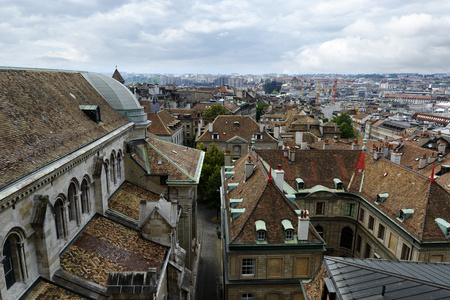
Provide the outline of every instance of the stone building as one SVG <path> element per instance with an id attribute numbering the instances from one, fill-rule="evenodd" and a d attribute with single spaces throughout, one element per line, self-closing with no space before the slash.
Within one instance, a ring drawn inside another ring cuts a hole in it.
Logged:
<path id="1" fill-rule="evenodd" d="M 171 299 L 192 298 L 192 256 L 195 252 L 195 245 L 185 241 L 196 236 L 191 223 L 195 221 L 196 186 L 203 157 L 201 152 L 190 148 L 194 159 L 188 164 L 176 164 L 176 160 L 158 152 L 158 147 L 164 147 L 168 152 L 173 144 L 161 146 L 163 142 L 154 138 L 146 139 L 146 131 L 149 124 L 143 109 L 128 89 L 114 79 L 100 74 L 85 72 L 19 69 L 1 69 L 0 134 L 0 248 L 2 260 L 0 271 L 0 299 L 31 299 L 41 297 L 72 297 L 76 299 L 119 299 L 127 288 L 131 297 L 146 297 L 150 299 Z M 147 143 L 155 158 L 145 160 L 146 166 L 152 170 L 158 167 L 157 153 L 165 158 L 162 165 L 189 174 L 190 180 L 172 180 L 170 171 L 137 173 L 136 169 L 142 169 L 130 150 L 136 141 Z M 126 278 L 146 278 L 140 288 Z"/>

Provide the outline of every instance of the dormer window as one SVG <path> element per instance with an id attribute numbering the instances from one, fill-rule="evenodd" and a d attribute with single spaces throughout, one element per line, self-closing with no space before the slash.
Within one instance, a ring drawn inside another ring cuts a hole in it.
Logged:
<path id="1" fill-rule="evenodd" d="M 444 235 L 446 238 L 450 238 L 450 223 L 445 220 L 441 218 L 436 218 L 435 221 L 442 231 Z"/>
<path id="2" fill-rule="evenodd" d="M 263 139 L 263 135 L 261 134 L 255 134 L 255 139 L 258 140 L 262 140 Z"/>
<path id="3" fill-rule="evenodd" d="M 396 218 L 402 222 L 408 218 L 408 217 L 414 213 L 414 210 L 412 209 L 400 209 L 399 214 L 399 216 L 400 217 Z"/>
<path id="4" fill-rule="evenodd" d="M 282 221 L 282 224 L 284 233 L 285 241 L 292 241 L 294 237 L 294 229 L 292 225 L 291 221 L 290 221 L 286 219 Z"/>
<path id="5" fill-rule="evenodd" d="M 257 242 L 265 242 L 267 239 L 267 234 L 266 236 L 267 231 L 266 227 L 265 222 L 261 220 L 257 220 L 255 223 L 256 231 L 256 238 Z"/>
<path id="6" fill-rule="evenodd" d="M 389 194 L 387 193 L 383 193 L 381 194 L 377 194 L 377 199 L 375 201 L 376 204 L 380 204 L 386 200 L 389 196 Z"/>
<path id="7" fill-rule="evenodd" d="M 234 122 L 234 127 L 240 127 L 240 123 L 237 121 Z"/>
<path id="8" fill-rule="evenodd" d="M 301 190 L 305 189 L 305 185 L 304 181 L 300 178 L 296 178 L 295 181 L 296 181 L 297 189 L 297 190 Z"/>
<path id="9" fill-rule="evenodd" d="M 343 190 L 344 189 L 343 182 L 338 178 L 334 178 L 333 180 L 335 188 L 335 189 L 339 190 Z"/>
<path id="10" fill-rule="evenodd" d="M 212 134 L 212 139 L 219 139 L 219 134 Z"/>

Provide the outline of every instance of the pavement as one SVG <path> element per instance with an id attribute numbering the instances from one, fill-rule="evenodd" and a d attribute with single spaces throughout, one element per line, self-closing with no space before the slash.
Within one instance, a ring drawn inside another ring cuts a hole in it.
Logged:
<path id="1" fill-rule="evenodd" d="M 206 209 L 206 203 L 199 201 L 198 204 L 197 227 L 200 246 L 200 250 L 198 270 L 196 282 L 197 284 L 195 296 L 195 300 L 222 300 L 221 276 L 222 274 L 221 268 L 222 264 L 221 241 L 217 236 L 217 230 L 220 230 L 220 223 L 215 220 L 217 211 Z"/>

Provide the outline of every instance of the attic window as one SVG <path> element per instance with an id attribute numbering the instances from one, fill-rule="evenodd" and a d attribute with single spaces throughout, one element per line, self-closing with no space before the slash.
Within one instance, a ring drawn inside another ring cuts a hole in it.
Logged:
<path id="1" fill-rule="evenodd" d="M 450 238 L 450 223 L 441 218 L 436 218 L 435 221 L 442 231 L 444 235 L 446 238 Z"/>
<path id="2" fill-rule="evenodd" d="M 305 185 L 304 181 L 300 178 L 296 178 L 295 180 L 296 182 L 297 190 L 301 190 L 305 189 Z"/>
<path id="3" fill-rule="evenodd" d="M 267 231 L 266 227 L 265 222 L 261 220 L 257 220 L 255 223 L 256 231 L 256 238 L 258 242 L 266 241 L 267 237 L 266 233 Z"/>
<path id="4" fill-rule="evenodd" d="M 79 105 L 80 110 L 81 110 L 93 121 L 97 123 L 102 123 L 101 119 L 100 110 L 100 106 L 96 105 Z"/>
<path id="5" fill-rule="evenodd" d="M 408 217 L 414 213 L 414 210 L 412 209 L 400 209 L 399 214 L 399 216 L 400 217 L 396 218 L 402 222 L 408 218 Z"/>
<path id="6" fill-rule="evenodd" d="M 256 134 L 255 137 L 255 139 L 260 140 L 262 140 L 263 139 L 263 135 L 261 134 Z"/>
<path id="7" fill-rule="evenodd" d="M 286 219 L 282 221 L 282 224 L 284 232 L 284 236 L 286 241 L 290 241 L 293 240 L 294 234 L 294 228 L 292 225 L 291 221 L 290 221 Z"/>
<path id="8" fill-rule="evenodd" d="M 335 189 L 339 190 L 343 190 L 344 189 L 343 184 L 343 182 L 338 178 L 334 178 L 333 180 L 335 187 Z"/>
<path id="9" fill-rule="evenodd" d="M 212 134 L 212 139 L 219 139 L 219 134 Z"/>
<path id="10" fill-rule="evenodd" d="M 162 161 L 160 159 L 157 163 L 158 165 L 162 165 Z"/>
<path id="11" fill-rule="evenodd" d="M 377 194 L 377 199 L 375 201 L 376 204 L 379 204 L 385 201 L 389 196 L 389 194 L 387 193 L 383 193 L 381 194 Z"/>
<path id="12" fill-rule="evenodd" d="M 234 127 L 240 127 L 240 123 L 237 121 L 234 122 Z"/>

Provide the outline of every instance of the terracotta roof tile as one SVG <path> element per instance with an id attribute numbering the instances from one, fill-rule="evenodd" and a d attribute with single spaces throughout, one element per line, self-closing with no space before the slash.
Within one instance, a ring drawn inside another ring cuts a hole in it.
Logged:
<path id="1" fill-rule="evenodd" d="M 139 220 L 140 202 L 141 200 L 145 200 L 149 202 L 157 202 L 159 199 L 159 195 L 153 192 L 133 184 L 129 182 L 125 182 L 118 190 L 113 196 L 108 203 L 108 207 L 113 210 L 129 217 L 135 220 Z"/>
<path id="2" fill-rule="evenodd" d="M 67 289 L 50 282 L 44 279 L 38 279 L 38 281 L 33 287 L 29 293 L 22 299 L 25 300 L 33 300 L 37 299 L 42 300 L 65 299 L 82 300 L 89 299 L 72 292 Z"/>
<path id="3" fill-rule="evenodd" d="M 146 271 L 150 268 L 155 267 L 159 270 L 161 268 L 167 249 L 160 245 L 140 237 L 138 232 L 110 220 L 101 216 L 96 216 L 92 221 L 60 258 L 60 264 L 62 269 L 80 277 L 106 287 L 109 273 L 113 271 Z"/>
<path id="4" fill-rule="evenodd" d="M 30 173 L 65 155 L 70 153 L 130 122 L 114 110 L 79 73 L 13 70 L 0 70 L 0 130 L 1 134 L 0 139 L 0 187 Z M 93 121 L 78 107 L 85 104 L 100 106 L 102 125 Z"/>

